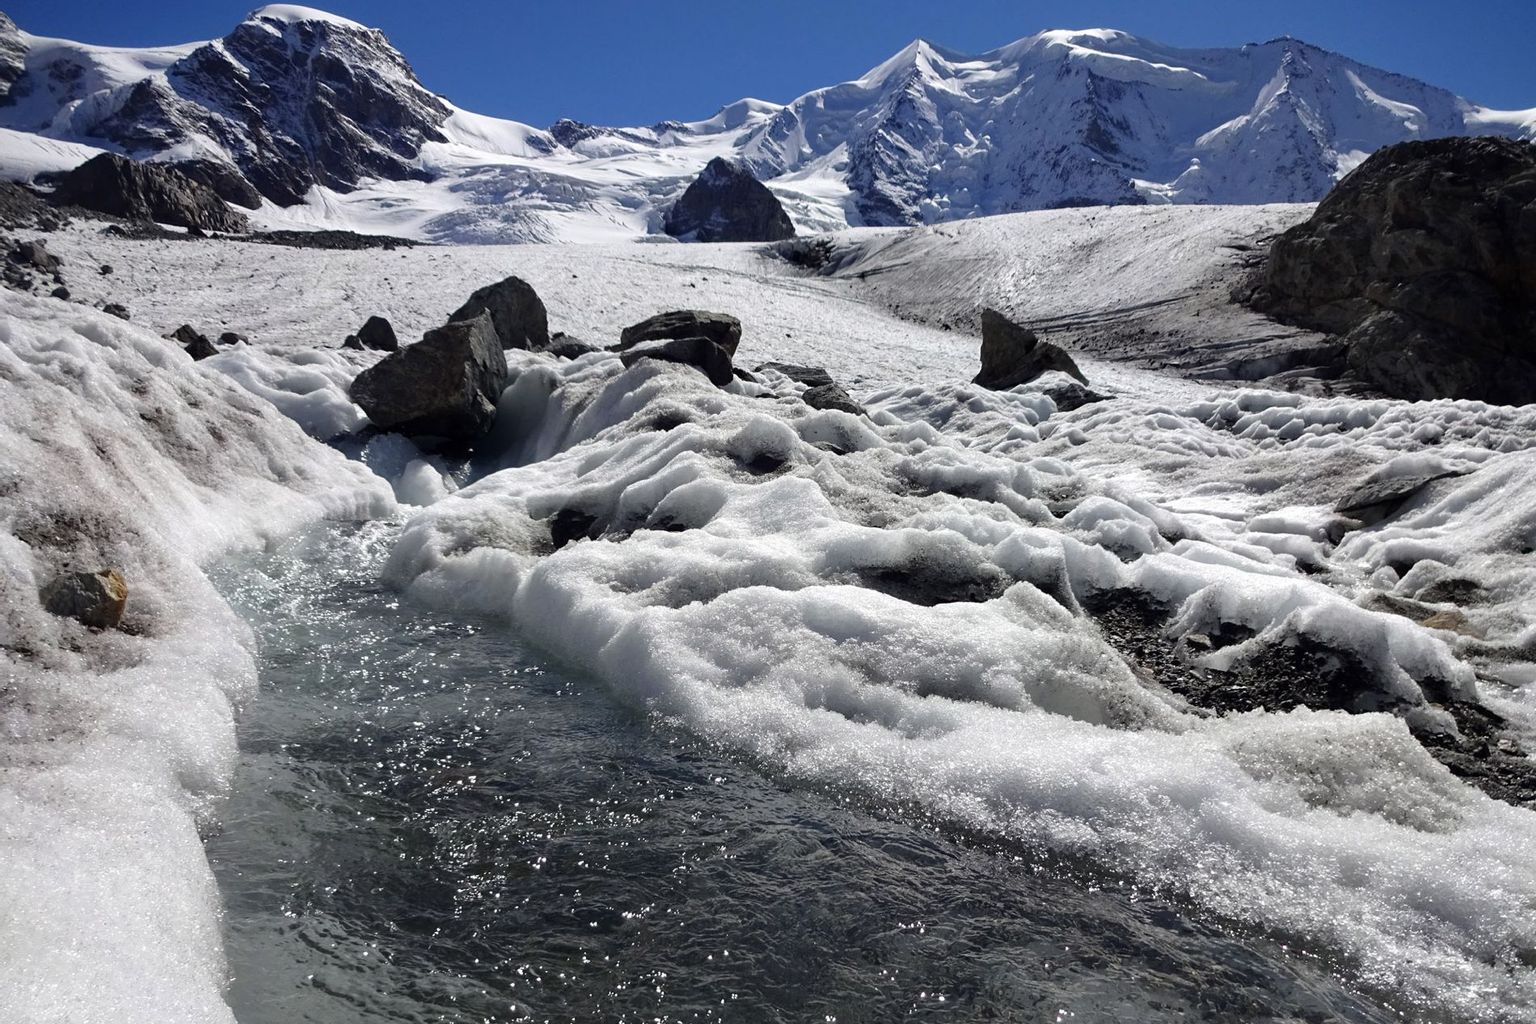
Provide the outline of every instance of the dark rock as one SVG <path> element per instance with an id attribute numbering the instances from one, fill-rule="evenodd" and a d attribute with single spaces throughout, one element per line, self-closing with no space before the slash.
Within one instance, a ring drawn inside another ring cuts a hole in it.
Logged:
<path id="1" fill-rule="evenodd" d="M 1368 526 L 1379 522 L 1391 516 L 1405 503 L 1431 482 L 1460 474 L 1451 471 L 1435 474 L 1395 477 L 1362 483 L 1337 503 L 1334 511 Z"/>
<path id="2" fill-rule="evenodd" d="M 1048 385 L 1040 388 L 1040 393 L 1044 394 L 1052 399 L 1059 412 L 1068 412 L 1087 405 L 1110 400 L 1111 396 L 1102 394 L 1074 380 L 1057 380 Z"/>
<path id="3" fill-rule="evenodd" d="M 70 291 L 65 286 L 60 286 L 53 289 L 50 293 L 53 298 L 66 301 L 70 299 L 71 295 Z"/>
<path id="4" fill-rule="evenodd" d="M 40 598 L 46 610 L 52 614 L 72 618 L 89 627 L 101 629 L 115 628 L 119 625 L 126 608 L 128 589 L 122 575 L 115 569 L 107 569 L 96 572 L 67 572 L 57 577 L 40 592 Z"/>
<path id="5" fill-rule="evenodd" d="M 125 321 L 130 320 L 130 314 L 127 307 L 118 303 L 107 303 L 102 306 L 102 311 L 107 314 L 118 318 Z"/>
<path id="6" fill-rule="evenodd" d="M 200 360 L 218 354 L 218 350 L 206 336 L 189 325 L 182 325 L 166 337 L 181 344 L 186 352 L 195 360 Z"/>
<path id="7" fill-rule="evenodd" d="M 1342 337 L 1348 365 L 1359 377 L 1390 395 L 1411 399 L 1468 398 L 1521 404 L 1536 401 L 1536 148 L 1528 143 L 1492 138 L 1448 138 L 1389 146 L 1372 155 L 1335 187 L 1309 221 L 1289 230 L 1274 242 L 1262 269 L 1241 298 L 1278 319 Z"/>
<path id="8" fill-rule="evenodd" d="M 476 290 L 464 304 L 449 317 L 450 322 L 474 318 L 482 312 L 489 312 L 503 349 L 542 349 L 550 342 L 546 309 L 534 289 L 520 278 L 513 276 Z"/>
<path id="9" fill-rule="evenodd" d="M 123 218 L 145 220 L 207 231 L 242 232 L 249 226 L 246 218 L 230 209 L 212 190 L 168 166 L 138 162 L 110 153 L 103 153 L 62 176 L 52 198 L 55 203 L 72 205 Z"/>
<path id="10" fill-rule="evenodd" d="M 603 351 L 600 347 L 581 340 L 563 332 L 556 332 L 551 338 L 550 343 L 542 350 L 558 358 L 573 359 L 594 352 Z"/>
<path id="11" fill-rule="evenodd" d="M 497 404 L 508 374 L 504 353 L 488 312 L 471 319 L 454 322 L 427 332 L 421 341 L 388 355 L 353 380 L 349 394 L 378 428 L 404 434 L 429 446 L 472 442 L 484 436 L 494 424 Z"/>
<path id="12" fill-rule="evenodd" d="M 843 387 L 835 383 L 830 382 L 809 388 L 802 396 L 806 404 L 818 410 L 835 410 L 857 415 L 863 415 L 865 411 L 861 405 L 854 401 Z"/>
<path id="13" fill-rule="evenodd" d="M 994 390 L 1004 390 L 1035 379 L 1047 370 L 1056 370 L 1069 374 L 1086 386 L 1089 382 L 1069 355 L 1056 345 L 1040 341 L 1034 331 L 1014 323 L 995 309 L 987 308 L 982 311 L 982 327 L 981 370 L 972 382 Z"/>
<path id="14" fill-rule="evenodd" d="M 226 202 L 252 210 L 259 208 L 263 198 L 234 165 L 208 159 L 194 159 L 168 165 L 187 177 L 206 187 Z"/>
<path id="15" fill-rule="evenodd" d="M 667 213 L 663 226 L 666 234 L 688 241 L 711 242 L 775 242 L 794 237 L 795 228 L 777 198 L 744 167 L 716 156 Z"/>
<path id="16" fill-rule="evenodd" d="M 45 243 L 40 240 L 18 242 L 9 254 L 12 262 L 24 267 L 29 267 L 42 273 L 57 275 L 62 265 L 60 258 L 48 252 Z"/>
<path id="17" fill-rule="evenodd" d="M 394 236 L 366 234 L 335 229 L 306 231 L 285 229 L 265 232 L 255 232 L 246 236 L 246 241 L 290 247 L 346 251 L 381 249 L 388 251 L 401 247 L 410 248 L 423 243 Z"/>
<path id="18" fill-rule="evenodd" d="M 108 276 L 114 273 L 114 269 L 112 265 L 108 264 L 102 264 L 99 269 L 100 276 Z"/>
<path id="19" fill-rule="evenodd" d="M 721 346 L 730 357 L 734 358 L 741 336 L 741 324 L 738 319 L 727 314 L 698 310 L 678 310 L 658 314 L 624 329 L 621 333 L 619 349 L 627 349 L 634 345 L 658 339 L 704 337 Z"/>
<path id="20" fill-rule="evenodd" d="M 220 334 L 217 343 L 221 346 L 231 346 L 244 343 L 248 343 L 249 339 L 246 335 L 236 332 L 227 331 Z"/>
<path id="21" fill-rule="evenodd" d="M 389 352 L 399 351 L 400 347 L 396 334 L 390 322 L 384 317 L 372 315 L 354 336 L 350 336 L 348 341 L 356 340 L 358 348 Z"/>
<path id="22" fill-rule="evenodd" d="M 717 386 L 724 387 L 734 379 L 730 354 L 709 337 L 693 337 L 641 342 L 623 351 L 621 359 L 625 367 L 632 366 L 641 359 L 648 358 L 685 364 L 698 368 Z"/>
<path id="23" fill-rule="evenodd" d="M 835 384 L 833 379 L 825 368 L 775 362 L 769 362 L 760 365 L 756 368 L 758 372 L 769 370 L 775 371 L 790 379 L 812 388 Z"/>
<path id="24" fill-rule="evenodd" d="M 347 336 L 343 341 L 342 348 L 351 350 L 362 351 L 364 348 L 362 341 L 357 335 L 353 334 Z"/>

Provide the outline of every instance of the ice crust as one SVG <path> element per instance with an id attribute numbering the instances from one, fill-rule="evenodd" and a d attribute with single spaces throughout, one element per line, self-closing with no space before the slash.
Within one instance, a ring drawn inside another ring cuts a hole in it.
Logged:
<path id="1" fill-rule="evenodd" d="M 1076 605 L 1096 590 L 1129 588 L 1169 604 L 1174 635 L 1242 624 L 1255 638 L 1218 653 L 1230 663 L 1265 645 L 1307 637 L 1353 653 L 1371 669 L 1381 706 L 1422 710 L 1426 679 L 1470 697 L 1478 683 L 1443 635 L 1351 601 L 1348 594 L 1299 572 L 1284 540 L 1325 559 L 1327 507 L 1282 508 L 1254 516 L 1261 542 L 1242 544 L 1242 526 L 1169 511 L 1050 454 L 1050 438 L 1075 429 L 1104 439 L 1156 428 L 1181 452 L 1235 444 L 1274 408 L 1304 427 L 1295 438 L 1388 449 L 1407 444 L 1392 403 L 1345 415 L 1342 402 L 1250 393 L 1178 410 L 1134 406 L 1057 415 L 1048 397 L 947 385 L 869 393 L 870 420 L 807 409 L 787 384 L 768 397 L 720 392 L 690 369 L 596 357 L 563 367 L 523 354 L 502 413 L 538 429 L 501 470 L 418 513 L 405 526 L 388 571 L 416 599 L 505 617 L 551 651 L 602 678 L 625 700 L 804 783 L 831 787 L 1171 892 L 1223 917 L 1273 931 L 1337 961 L 1370 988 L 1467 1017 L 1536 1010 L 1536 981 L 1510 957 L 1536 943 L 1536 869 L 1525 854 L 1536 835 L 1533 815 L 1482 796 L 1436 763 L 1394 715 L 1300 711 L 1207 718 L 1144 686 Z M 1525 453 L 1458 480 L 1448 496 L 1395 528 L 1424 542 L 1529 460 Z M 1415 412 L 1470 440 L 1524 434 L 1527 412 L 1445 405 Z M 1502 557 L 1496 529 L 1439 550 L 1452 561 Z M 563 511 L 595 525 L 552 553 L 551 521 Z M 976 590 L 935 606 L 888 583 L 953 591 L 957 581 Z M 1348 558 L 1365 577 L 1382 561 L 1361 534 Z M 1440 454 L 1470 465 L 1495 458 L 1486 448 L 1450 447 Z"/>
<path id="2" fill-rule="evenodd" d="M 6 1021 L 217 1021 L 231 1019 L 221 997 L 224 981 L 218 895 L 198 836 L 235 765 L 233 709 L 256 688 L 249 632 L 208 583 L 199 566 L 227 550 L 264 543 L 321 517 L 362 518 L 388 514 L 394 502 L 378 477 L 306 438 L 288 419 L 150 332 L 78 306 L 6 293 L 0 299 L 0 736 L 0 1003 Z M 123 631 L 94 632 L 42 610 L 37 588 L 66 568 L 119 567 L 131 592 Z"/>

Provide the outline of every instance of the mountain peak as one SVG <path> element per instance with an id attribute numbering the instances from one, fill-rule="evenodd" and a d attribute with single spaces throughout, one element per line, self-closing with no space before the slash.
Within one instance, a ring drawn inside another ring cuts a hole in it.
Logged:
<path id="1" fill-rule="evenodd" d="M 251 11 L 246 20 L 277 22 L 287 24 L 310 23 L 323 23 L 358 31 L 370 31 L 368 26 L 316 8 L 291 4 L 268 4 Z"/>

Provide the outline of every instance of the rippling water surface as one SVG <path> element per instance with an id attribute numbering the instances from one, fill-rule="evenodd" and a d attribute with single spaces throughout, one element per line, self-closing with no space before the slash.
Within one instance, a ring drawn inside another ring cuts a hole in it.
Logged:
<path id="1" fill-rule="evenodd" d="M 824 793 L 796 791 L 616 704 L 598 684 L 563 671 L 498 624 L 414 608 L 376 581 L 392 527 L 330 528 L 274 552 L 226 564 L 218 583 L 258 631 L 263 693 L 241 718 L 242 771 L 211 854 L 226 897 L 231 1003 L 243 1024 L 387 1021 L 953 1021 L 1396 1020 L 1338 985 L 1322 968 L 1261 941 L 1236 939 L 1160 904 L 1058 877 L 1016 858 Z"/>

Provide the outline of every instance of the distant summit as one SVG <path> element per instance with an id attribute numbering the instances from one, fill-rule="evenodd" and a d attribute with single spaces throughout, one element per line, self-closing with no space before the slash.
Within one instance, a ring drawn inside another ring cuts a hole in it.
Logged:
<path id="1" fill-rule="evenodd" d="M 661 232 L 684 191 L 716 157 L 737 164 L 769 188 L 800 230 L 927 223 L 1030 209 L 1124 203 L 1255 203 L 1318 200 L 1343 175 L 1380 147 L 1407 140 L 1483 134 L 1536 139 L 1536 110 L 1502 112 L 1288 37 L 1231 49 L 1182 50 L 1107 29 L 1045 31 L 975 56 L 918 39 L 865 74 L 782 104 L 741 99 L 702 121 L 610 128 L 564 119 L 548 130 L 462 111 L 429 90 L 379 30 L 311 8 L 282 4 L 259 8 L 221 40 L 157 48 L 113 49 L 30 35 L 0 15 L 0 175 L 21 179 L 74 166 L 98 149 L 187 166 L 235 202 L 264 196 L 269 221 L 341 226 L 446 241 L 525 241 L 630 237 Z"/>

